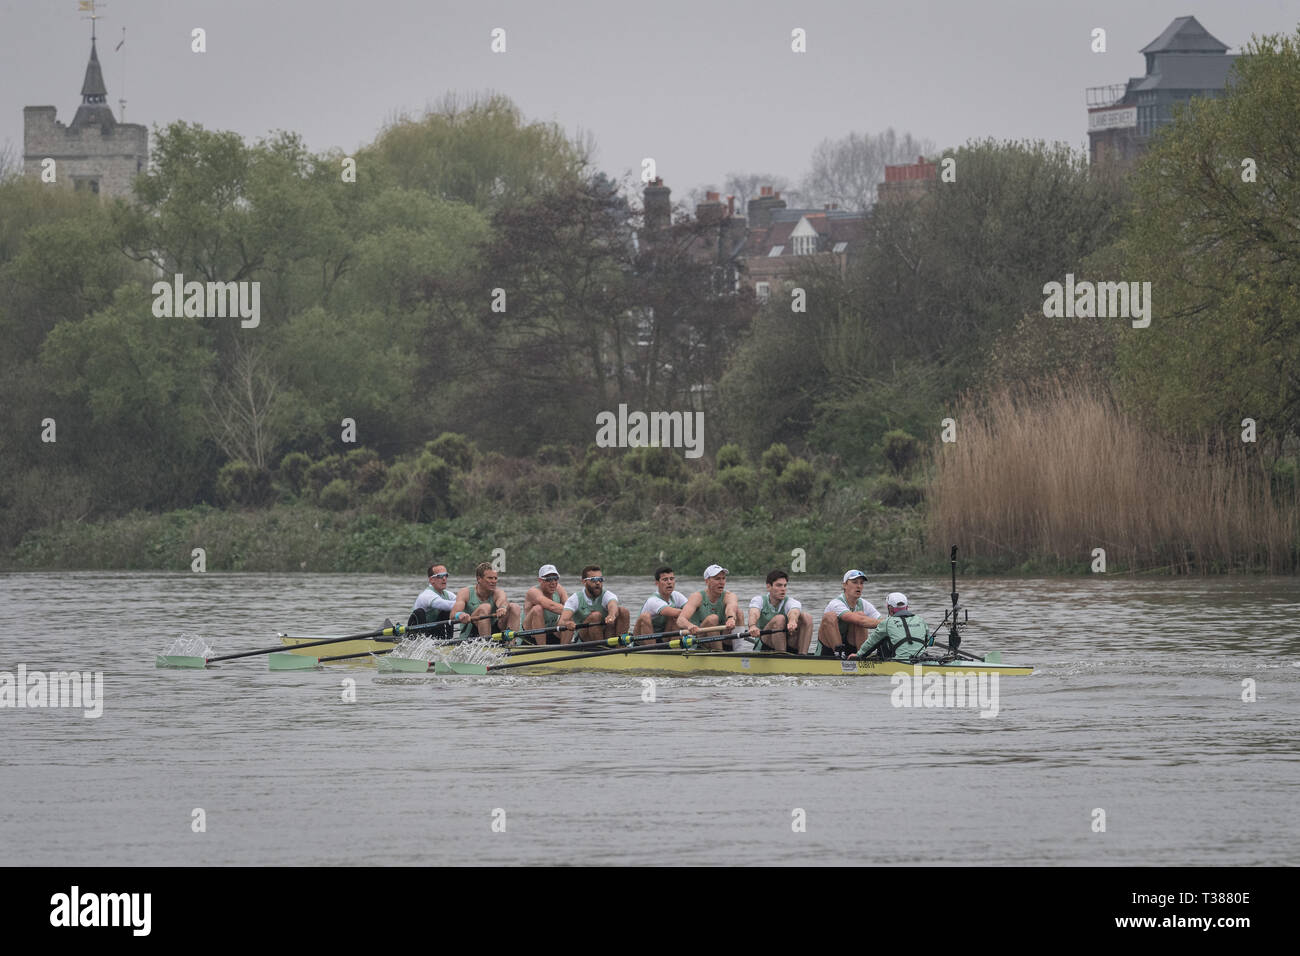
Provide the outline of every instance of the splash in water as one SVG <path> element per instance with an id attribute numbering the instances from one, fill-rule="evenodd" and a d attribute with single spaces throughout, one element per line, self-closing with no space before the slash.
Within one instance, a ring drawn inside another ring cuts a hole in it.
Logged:
<path id="1" fill-rule="evenodd" d="M 177 656 L 207 658 L 215 656 L 215 649 L 211 647 L 201 635 L 188 633 L 182 633 L 161 653 L 166 656 Z"/>
<path id="2" fill-rule="evenodd" d="M 508 656 L 508 652 L 500 643 L 487 638 L 457 642 L 426 637 L 406 638 L 388 656 L 435 662 L 479 664 L 488 665 L 500 662 Z"/>

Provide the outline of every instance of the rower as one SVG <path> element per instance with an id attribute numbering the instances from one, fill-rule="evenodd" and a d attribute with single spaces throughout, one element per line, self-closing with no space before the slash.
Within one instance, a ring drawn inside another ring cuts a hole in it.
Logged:
<path id="1" fill-rule="evenodd" d="M 861 596 L 867 577 L 862 571 L 854 569 L 845 573 L 842 580 L 843 588 L 842 595 L 831 600 L 826 607 L 818 631 L 817 641 L 821 655 L 845 658 L 857 652 L 867 638 L 867 631 L 878 626 L 882 617 L 874 606 Z"/>
<path id="2" fill-rule="evenodd" d="M 754 649 L 766 648 L 778 652 L 806 654 L 811 641 L 812 629 L 810 616 L 802 613 L 800 602 L 787 594 L 788 574 L 782 569 L 774 569 L 768 573 L 766 580 L 767 592 L 751 598 L 748 612 L 749 634 L 754 640 Z M 773 630 L 771 634 L 760 634 L 764 630 Z"/>
<path id="3" fill-rule="evenodd" d="M 734 628 L 740 621 L 737 596 L 726 589 L 727 569 L 713 563 L 704 572 L 706 588 L 691 595 L 679 613 L 678 620 L 688 622 L 685 629 L 692 635 L 697 634 L 700 629 L 722 625 L 729 629 Z M 703 647 L 710 649 L 732 650 L 731 639 L 711 642 Z"/>
<path id="4" fill-rule="evenodd" d="M 499 623 L 503 628 L 518 629 L 520 612 L 517 604 L 508 602 L 506 592 L 497 586 L 498 574 L 490 562 L 482 562 L 475 567 L 476 582 L 474 586 L 460 589 L 450 618 L 461 625 L 459 637 L 487 636 L 493 633 L 493 623 Z"/>
<path id="5" fill-rule="evenodd" d="M 675 574 L 672 568 L 665 565 L 658 568 L 654 573 L 656 591 L 645 603 L 635 625 L 634 634 L 639 635 L 663 633 L 677 627 L 679 614 L 687 601 L 687 597 L 681 592 L 675 590 Z"/>
<path id="6" fill-rule="evenodd" d="M 456 595 L 446 588 L 448 581 L 448 572 L 446 566 L 439 564 L 433 564 L 428 567 L 428 586 L 417 598 L 407 623 L 407 628 L 449 620 L 451 611 L 455 604 Z M 439 631 L 443 629 L 430 628 L 431 631 Z"/>
<path id="7" fill-rule="evenodd" d="M 559 572 L 553 564 L 545 564 L 538 571 L 538 584 L 527 591 L 525 596 L 523 625 L 525 630 L 535 630 L 554 627 L 558 622 L 568 596 L 567 592 L 559 583 Z M 561 640 L 558 630 L 549 630 L 545 634 L 519 638 L 521 642 L 528 644 L 560 644 Z"/>
<path id="8" fill-rule="evenodd" d="M 557 625 L 559 630 L 575 630 L 570 642 L 579 640 L 574 624 L 604 625 L 594 634 L 587 634 L 582 640 L 599 639 L 598 633 L 606 639 L 627 633 L 630 614 L 628 610 L 620 607 L 616 594 L 603 588 L 604 579 L 600 565 L 589 565 L 582 569 L 582 589 L 569 596 L 565 603 Z"/>
<path id="9" fill-rule="evenodd" d="M 899 660 L 910 661 L 935 642 L 923 619 L 909 610 L 907 597 L 900 592 L 892 592 L 886 596 L 888 617 L 880 626 L 876 627 L 855 656 L 859 659 L 865 659 L 874 653 L 882 660 Z"/>

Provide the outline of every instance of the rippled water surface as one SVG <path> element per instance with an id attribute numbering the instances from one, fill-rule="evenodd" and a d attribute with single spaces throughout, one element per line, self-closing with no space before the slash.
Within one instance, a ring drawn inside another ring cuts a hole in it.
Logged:
<path id="1" fill-rule="evenodd" d="M 976 621 L 963 646 L 1036 666 L 1033 676 L 1002 678 L 998 716 L 983 719 L 977 709 L 893 707 L 888 678 L 663 678 L 646 704 L 639 676 L 612 674 L 462 678 L 382 676 L 367 667 L 271 674 L 260 656 L 205 671 L 157 671 L 153 656 L 183 632 L 199 632 L 221 653 L 272 645 L 275 633 L 344 634 L 370 630 L 386 616 L 401 620 L 423 581 L 386 576 L 88 573 L 0 575 L 0 669 L 103 671 L 105 702 L 99 720 L 70 709 L 0 709 L 0 864 L 879 863 L 1132 864 L 1294 864 L 1300 856 L 1300 584 L 1286 578 L 961 581 L 962 602 Z M 880 607 L 889 590 L 906 590 L 915 609 L 937 622 L 948 599 L 948 580 L 872 578 L 865 595 Z M 798 576 L 792 592 L 819 614 L 839 582 Z M 653 588 L 647 580 L 612 577 L 609 584 L 636 611 Z M 743 604 L 762 587 L 761 579 L 735 579 Z M 507 575 L 502 583 L 516 599 L 530 581 Z M 196 807 L 206 814 L 206 833 L 191 831 Z M 343 701 L 344 679 L 355 679 L 356 703 Z M 806 814 L 806 833 L 791 828 L 796 807 Z M 1105 810 L 1105 832 L 1093 832 L 1095 809 Z M 1245 679 L 1253 679 L 1257 700 L 1242 701 Z M 504 811 L 505 832 L 492 830 L 496 810 Z"/>

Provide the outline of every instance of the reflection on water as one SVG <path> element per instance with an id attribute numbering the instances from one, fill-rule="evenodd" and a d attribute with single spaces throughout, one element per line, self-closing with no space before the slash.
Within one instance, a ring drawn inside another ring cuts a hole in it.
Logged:
<path id="1" fill-rule="evenodd" d="M 0 708 L 4 745 L 0 838 L 5 864 L 510 863 L 959 863 L 1234 864 L 1294 862 L 1300 843 L 1293 813 L 1300 706 L 1300 588 L 1294 578 L 961 580 L 958 588 L 973 620 L 964 647 L 1037 666 L 1034 676 L 1002 679 L 999 716 L 983 720 L 976 709 L 894 708 L 885 678 L 660 677 L 654 703 L 643 703 L 640 678 L 611 674 L 380 677 L 368 667 L 270 674 L 262 658 L 233 661 L 211 671 L 157 671 L 152 657 L 182 633 L 200 633 L 220 654 L 273 645 L 275 632 L 318 635 L 360 633 L 403 615 L 423 583 L 417 577 L 95 573 L 0 575 L 0 669 L 103 671 L 104 716 L 83 720 L 80 710 Z M 896 588 L 933 624 L 948 603 L 948 580 L 872 578 L 865 595 L 878 606 Z M 839 589 L 837 580 L 798 578 L 792 592 L 816 614 Z M 653 588 L 648 580 L 612 577 L 608 584 L 635 612 Z M 880 839 L 844 839 L 872 826 L 871 806 L 894 807 Z M 758 578 L 732 581 L 743 605 L 763 587 Z M 1091 832 L 1091 810 L 1107 809 L 1107 833 Z M 207 833 L 191 832 L 192 810 L 206 810 Z M 807 811 L 807 832 L 791 831 L 793 808 Z M 490 829 L 497 808 L 507 811 L 506 833 Z M 513 597 L 531 582 L 505 577 Z M 355 704 L 343 700 L 347 680 L 355 681 Z"/>

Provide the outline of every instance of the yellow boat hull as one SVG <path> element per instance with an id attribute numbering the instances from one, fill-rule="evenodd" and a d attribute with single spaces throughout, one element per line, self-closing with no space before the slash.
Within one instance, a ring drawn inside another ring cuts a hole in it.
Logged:
<path id="1" fill-rule="evenodd" d="M 887 676 L 898 673 L 913 674 L 915 665 L 899 661 L 842 661 L 835 658 L 802 656 L 770 653 L 661 650 L 635 652 L 615 651 L 597 656 L 584 656 L 582 652 L 557 650 L 514 655 L 509 658 L 510 663 L 528 661 L 528 667 L 510 667 L 506 672 L 523 675 L 589 671 L 668 674 L 682 676 L 731 674 L 777 676 Z M 921 674 L 996 674 L 1004 676 L 1023 676 L 1033 673 L 1032 666 L 957 660 L 946 664 L 921 664 Z M 300 649 L 295 646 L 309 639 L 284 637 L 282 641 L 290 652 L 315 657 L 370 652 L 392 649 L 394 642 L 363 640 Z M 374 658 L 358 658 L 371 663 Z"/>
<path id="2" fill-rule="evenodd" d="M 898 673 L 913 674 L 914 665 L 899 661 L 844 661 L 834 658 L 801 656 L 771 653 L 659 650 L 633 653 L 626 651 L 585 658 L 572 652 L 557 651 L 511 657 L 508 662 L 529 661 L 528 667 L 509 668 L 513 674 L 551 674 L 572 671 L 608 671 L 638 673 L 657 673 L 685 676 L 733 674 L 747 675 L 830 676 L 886 676 Z M 1007 676 L 1032 674 L 1033 668 L 1029 666 L 963 661 L 955 661 L 949 664 L 921 664 L 921 674 L 974 673 L 997 674 Z"/>

